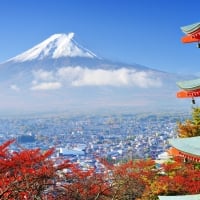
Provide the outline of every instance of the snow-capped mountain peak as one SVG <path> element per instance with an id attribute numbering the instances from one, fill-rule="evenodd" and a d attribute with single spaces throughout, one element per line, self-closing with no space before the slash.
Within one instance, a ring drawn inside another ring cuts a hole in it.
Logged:
<path id="1" fill-rule="evenodd" d="M 63 57 L 87 57 L 92 58 L 97 57 L 95 54 L 77 44 L 73 39 L 74 37 L 74 33 L 70 32 L 72 33 L 66 34 L 55 34 L 51 36 L 42 42 L 30 49 L 19 55 L 9 60 L 10 61 L 19 62 L 30 61 L 36 59 L 41 60 L 45 58 L 51 58 L 55 59 Z"/>
<path id="2" fill-rule="evenodd" d="M 74 33 L 66 34 L 55 34 L 28 50 L 0 64 L 0 80 L 1 102 L 0 106 L 1 114 L 4 110 L 12 113 L 16 110 L 20 114 L 27 111 L 36 112 L 66 110 L 71 110 L 75 113 L 85 109 L 88 112 L 94 108 L 98 110 L 104 110 L 108 112 L 107 108 L 115 108 L 121 112 L 123 107 L 129 112 L 128 107 L 134 108 L 133 112 L 139 108 L 146 111 L 151 107 L 160 108 L 165 108 L 169 104 L 177 106 L 176 98 L 171 94 L 176 93 L 176 82 L 183 80 L 187 80 L 185 77 L 156 70 L 143 66 L 135 64 L 132 65 L 100 58 L 88 50 L 80 46 L 74 39 Z"/>

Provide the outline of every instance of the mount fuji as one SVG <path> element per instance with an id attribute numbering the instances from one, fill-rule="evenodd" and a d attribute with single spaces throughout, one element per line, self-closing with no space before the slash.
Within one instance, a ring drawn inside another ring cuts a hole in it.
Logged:
<path id="1" fill-rule="evenodd" d="M 0 109 L 3 112 L 31 112 L 44 111 L 91 110 L 95 109 L 104 110 L 108 110 L 108 108 L 120 109 L 127 108 L 139 109 L 169 107 L 177 103 L 175 98 L 176 82 L 186 78 L 182 76 L 156 70 L 137 64 L 128 64 L 116 62 L 101 58 L 92 52 L 78 44 L 74 39 L 74 32 L 67 34 L 54 34 L 42 42 L 30 49 L 0 64 L 0 96 L 1 100 Z"/>

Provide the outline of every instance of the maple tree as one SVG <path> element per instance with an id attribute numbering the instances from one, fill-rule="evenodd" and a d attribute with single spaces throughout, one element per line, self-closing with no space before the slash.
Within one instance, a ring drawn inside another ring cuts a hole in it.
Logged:
<path id="1" fill-rule="evenodd" d="M 46 189 L 52 184 L 52 180 L 55 175 L 55 171 L 53 168 L 53 161 L 47 158 L 53 153 L 53 149 L 50 149 L 42 154 L 39 149 L 31 150 L 24 150 L 20 152 L 12 152 L 8 151 L 8 146 L 15 141 L 9 141 L 0 146 L 0 199 L 37 199 L 42 196 L 42 192 Z"/>
<path id="2" fill-rule="evenodd" d="M 99 174 L 94 171 L 96 170 L 92 168 L 85 171 L 79 168 L 79 166 L 68 161 L 63 159 L 59 160 L 54 160 L 49 158 L 53 153 L 55 149 L 50 149 L 44 152 L 39 149 L 30 150 L 28 149 L 24 149 L 19 152 L 10 152 L 8 149 L 9 145 L 15 141 L 11 140 L 6 142 L 0 146 L 0 199 L 6 200 L 23 199 L 29 199 L 27 200 L 36 199 L 72 199 L 70 200 L 80 199 L 84 200 L 88 199 L 102 199 L 102 196 L 106 197 L 110 195 L 109 191 L 110 185 L 106 179 L 104 178 L 104 174 Z"/>
<path id="3" fill-rule="evenodd" d="M 54 149 L 50 149 L 44 152 L 39 149 L 23 149 L 18 152 L 13 152 L 9 151 L 9 147 L 15 140 L 10 140 L 0 146 L 0 199 L 5 200 L 23 199 L 34 200 L 52 200 L 56 199 L 63 200 L 108 200 L 112 199 L 131 200 L 157 200 L 159 195 L 195 194 L 200 192 L 200 171 L 195 163 L 190 162 L 184 163 L 180 158 L 166 163 L 162 164 L 160 168 L 156 167 L 156 163 L 152 159 L 138 160 L 133 160 L 116 165 L 110 164 L 104 159 L 98 159 L 102 166 L 102 171 L 98 171 L 94 168 L 90 168 L 83 170 L 78 164 L 72 163 L 68 160 L 62 159 L 53 159 L 49 157 L 54 154 Z"/>
<path id="4" fill-rule="evenodd" d="M 182 158 L 178 157 L 173 159 L 175 160 L 165 163 L 164 162 L 161 166 L 161 172 L 150 187 L 151 194 L 148 199 L 157 199 L 158 194 L 159 195 L 178 195 L 195 194 L 199 194 L 200 192 L 200 172 L 198 168 L 194 168 L 196 163 L 192 162 L 183 162 Z"/>
<path id="5" fill-rule="evenodd" d="M 150 159 L 145 159 L 147 160 L 132 160 L 114 167 L 113 170 L 113 183 L 114 193 L 113 195 L 114 199 L 125 199 L 129 200 L 134 199 L 140 199 L 152 183 L 153 182 L 157 172 L 154 161 Z"/>
<path id="6" fill-rule="evenodd" d="M 97 173 L 94 168 L 88 169 L 87 171 L 83 171 L 81 170 L 77 167 L 73 167 L 71 173 L 66 173 L 63 175 L 67 178 L 66 179 L 69 184 L 65 184 L 64 183 L 63 188 L 65 188 L 66 193 L 65 194 L 65 198 L 68 199 L 85 200 L 110 199 L 112 195 L 111 190 L 110 179 L 106 179 L 107 175 L 106 174 L 106 177 L 104 173 Z"/>

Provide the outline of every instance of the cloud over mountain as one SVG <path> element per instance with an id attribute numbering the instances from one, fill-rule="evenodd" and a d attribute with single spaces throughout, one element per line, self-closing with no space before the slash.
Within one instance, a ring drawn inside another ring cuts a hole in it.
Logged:
<path id="1" fill-rule="evenodd" d="M 32 85 L 31 90 L 49 90 L 60 89 L 62 86 L 60 82 L 41 82 L 39 83 L 33 84 L 33 87 Z"/>
<path id="2" fill-rule="evenodd" d="M 85 68 L 79 67 L 64 67 L 54 71 L 46 71 L 41 69 L 36 71 L 33 71 L 34 77 L 33 85 L 32 89 L 36 90 L 55 89 L 59 89 L 63 85 L 73 86 L 77 87 L 86 86 L 114 86 L 118 87 L 123 86 L 130 86 L 143 88 L 154 87 L 161 87 L 162 83 L 159 77 L 155 77 L 155 75 L 150 71 L 138 71 L 131 69 L 122 68 L 114 70 L 94 69 Z"/>

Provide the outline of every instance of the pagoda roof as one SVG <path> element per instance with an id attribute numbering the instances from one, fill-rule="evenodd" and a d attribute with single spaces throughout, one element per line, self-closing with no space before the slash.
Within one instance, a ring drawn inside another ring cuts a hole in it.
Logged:
<path id="1" fill-rule="evenodd" d="M 189 25 L 181 27 L 181 29 L 186 35 L 181 38 L 181 40 L 184 44 L 185 43 L 200 42 L 200 22 L 196 23 Z"/>
<path id="2" fill-rule="evenodd" d="M 190 34 L 194 32 L 199 29 L 200 29 L 200 22 L 199 22 L 197 23 L 196 23 L 189 25 L 181 27 L 181 30 L 186 34 Z"/>
<path id="3" fill-rule="evenodd" d="M 170 145 L 171 145 L 182 152 L 188 154 L 199 157 L 200 155 L 200 136 L 196 136 L 196 137 L 183 138 L 169 139 L 169 141 Z"/>
<path id="4" fill-rule="evenodd" d="M 200 200 L 200 194 L 196 194 L 192 195 L 185 195 L 171 196 L 159 196 L 159 199 L 162 200 Z"/>
<path id="5" fill-rule="evenodd" d="M 178 87 L 184 90 L 192 91 L 193 90 L 200 89 L 200 79 L 195 79 L 186 81 L 178 82 L 177 83 Z"/>

